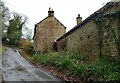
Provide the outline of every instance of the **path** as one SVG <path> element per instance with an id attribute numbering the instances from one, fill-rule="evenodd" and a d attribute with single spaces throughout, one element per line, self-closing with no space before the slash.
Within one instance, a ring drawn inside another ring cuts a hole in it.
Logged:
<path id="1" fill-rule="evenodd" d="M 11 48 L 7 48 L 9 47 L 5 48 L 7 49 L 3 56 L 2 62 L 3 66 L 2 67 L 3 77 L 5 81 L 47 81 L 45 82 L 49 81 L 53 81 L 60 82 L 60 81 L 62 82 L 61 80 L 50 74 L 41 69 L 39 69 L 35 67 L 28 62 L 20 55 L 18 51 Z"/>

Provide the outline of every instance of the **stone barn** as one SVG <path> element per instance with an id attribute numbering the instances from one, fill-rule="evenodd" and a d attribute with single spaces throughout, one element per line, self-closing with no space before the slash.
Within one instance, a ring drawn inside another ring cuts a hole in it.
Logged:
<path id="1" fill-rule="evenodd" d="M 89 56 L 90 59 L 94 59 L 99 57 L 100 56 L 115 56 L 120 55 L 120 2 L 108 2 L 107 4 L 97 11 L 91 15 L 83 21 L 81 22 L 69 31 L 59 38 L 57 39 L 57 43 L 58 51 L 78 52 L 79 52 Z"/>
<path id="2" fill-rule="evenodd" d="M 53 9 L 50 9 L 49 7 L 48 15 L 47 17 L 35 25 L 34 34 L 33 41 L 34 39 L 34 49 L 37 51 L 42 52 L 46 52 L 57 51 L 56 45 L 56 41 L 55 40 L 61 36 L 66 32 L 66 28 L 55 16 L 54 18 L 54 13 Z"/>

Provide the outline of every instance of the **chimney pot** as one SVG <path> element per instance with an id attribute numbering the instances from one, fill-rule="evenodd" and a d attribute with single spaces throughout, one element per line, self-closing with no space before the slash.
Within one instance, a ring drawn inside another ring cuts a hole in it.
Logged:
<path id="1" fill-rule="evenodd" d="M 79 13 L 78 16 L 76 19 L 77 25 L 81 22 L 82 22 L 82 16 L 81 18 Z"/>
<path id="2" fill-rule="evenodd" d="M 52 10 L 49 6 L 48 16 L 50 17 L 54 17 L 54 13 L 53 8 Z"/>
<path id="3" fill-rule="evenodd" d="M 51 8 L 49 6 L 49 12 Z"/>

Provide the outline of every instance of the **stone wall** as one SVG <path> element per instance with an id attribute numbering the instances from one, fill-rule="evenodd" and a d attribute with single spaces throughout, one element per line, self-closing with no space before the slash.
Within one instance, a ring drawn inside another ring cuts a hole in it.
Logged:
<path id="1" fill-rule="evenodd" d="M 107 10 L 106 10 L 100 14 L 99 15 L 96 19 L 96 23 L 98 28 L 99 28 L 100 42 L 99 40 L 100 46 L 100 56 L 110 56 L 108 57 L 112 56 L 116 56 L 120 55 L 120 43 L 119 45 L 120 39 L 120 34 L 119 36 L 120 29 L 119 31 L 120 23 L 120 19 L 119 21 L 120 17 L 120 2 L 118 3 L 111 3 L 107 5 L 111 5 L 109 6 L 108 6 Z"/>
<path id="2" fill-rule="evenodd" d="M 67 51 L 74 52 L 79 52 L 89 56 L 90 60 L 91 59 L 98 57 L 99 53 L 99 40 L 98 27 L 97 29 L 96 25 L 93 20 L 90 20 L 89 22 L 84 25 L 80 26 L 80 28 L 78 28 L 78 29 L 73 32 L 75 33 L 72 33 L 66 37 L 66 39 Z"/>
<path id="3" fill-rule="evenodd" d="M 85 20 L 81 26 L 75 26 L 78 28 L 74 30 L 74 31 L 67 35 L 64 35 L 63 38 L 59 39 L 58 43 L 58 47 L 59 51 L 65 50 L 63 49 L 66 48 L 65 52 L 66 51 L 73 52 L 79 52 L 88 55 L 91 60 L 92 60 L 100 56 L 115 56 L 120 55 L 120 2 L 118 3 L 109 3 L 98 11 L 96 12 L 92 15 L 89 17 L 93 17 L 92 18 L 86 22 Z M 95 15 L 94 17 L 91 16 Z M 89 18 L 88 16 L 87 20 Z M 87 23 L 84 23 L 85 22 Z M 63 44 L 65 45 L 62 45 Z"/>
<path id="4" fill-rule="evenodd" d="M 91 60 L 97 58 L 99 54 L 99 34 L 98 29 L 96 25 L 96 24 L 93 19 L 91 20 L 88 21 L 88 22 L 77 28 L 78 29 L 66 36 L 62 36 L 64 37 L 60 39 L 57 43 L 58 47 L 58 51 L 62 51 L 75 52 L 79 52 L 83 54 L 88 55 L 88 56 Z"/>
<path id="5" fill-rule="evenodd" d="M 119 39 L 120 37 L 119 32 L 120 32 L 119 28 L 120 20 L 119 21 L 120 17 L 120 11 L 119 11 L 115 13 L 112 13 L 106 14 L 102 16 L 98 19 L 100 21 L 96 24 L 99 24 L 97 26 L 99 27 L 100 37 L 100 51 L 101 57 L 102 55 L 105 56 L 118 56 L 119 54 L 120 47 L 119 49 L 120 45 L 119 47 Z"/>
<path id="6" fill-rule="evenodd" d="M 58 52 L 63 52 L 67 51 L 66 47 L 67 49 L 66 42 L 66 37 L 63 38 L 59 41 L 57 41 L 57 46 Z"/>
<path id="7" fill-rule="evenodd" d="M 55 17 L 47 17 L 46 19 L 36 25 L 36 32 L 34 38 L 34 43 L 35 49 L 36 51 L 49 52 L 53 50 L 53 41 L 54 43 L 56 39 L 65 33 L 65 27 L 59 22 L 58 21 Z"/>

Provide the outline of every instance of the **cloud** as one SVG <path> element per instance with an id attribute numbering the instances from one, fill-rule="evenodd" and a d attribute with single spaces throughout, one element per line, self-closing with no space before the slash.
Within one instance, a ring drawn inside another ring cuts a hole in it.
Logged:
<path id="1" fill-rule="evenodd" d="M 111 2 L 119 2 L 120 0 L 111 0 Z"/>
<path id="2" fill-rule="evenodd" d="M 28 26 L 29 27 L 33 30 L 34 30 L 34 25 L 45 18 L 48 14 L 47 12 L 48 12 L 49 7 L 51 7 L 55 12 L 55 17 L 67 27 L 67 31 L 74 27 L 76 24 L 76 18 L 79 13 L 83 19 L 83 20 L 90 15 L 96 11 L 103 6 L 102 4 L 107 2 L 111 0 L 3 0 L 6 2 L 10 4 L 11 5 L 8 5 L 12 11 L 13 11 L 13 10 L 18 12 L 19 13 L 25 14 L 29 18 L 29 22 L 30 22 Z"/>

